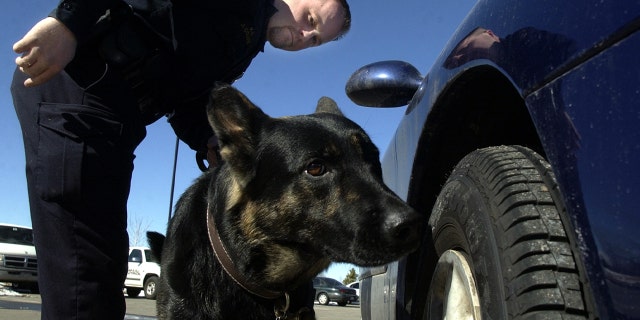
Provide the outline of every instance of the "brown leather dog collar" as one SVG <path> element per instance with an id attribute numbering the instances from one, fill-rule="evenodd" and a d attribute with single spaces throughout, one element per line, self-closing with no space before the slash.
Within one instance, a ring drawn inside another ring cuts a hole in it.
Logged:
<path id="1" fill-rule="evenodd" d="M 283 296 L 287 293 L 283 292 L 275 291 L 264 288 L 248 280 L 242 273 L 237 270 L 224 245 L 220 237 L 213 217 L 208 207 L 207 209 L 207 228 L 210 241 L 212 247 L 215 255 L 226 273 L 240 286 L 251 293 L 260 297 L 273 300 Z"/>
<path id="2" fill-rule="evenodd" d="M 306 307 L 302 308 L 293 314 L 289 313 L 290 297 L 287 292 L 275 291 L 264 288 L 250 281 L 241 273 L 236 269 L 234 264 L 222 242 L 215 223 L 214 219 L 207 205 L 207 229 L 210 242 L 216 257 L 222 266 L 224 271 L 241 287 L 252 294 L 265 299 L 273 300 L 277 300 L 282 297 L 284 298 L 284 303 L 280 305 L 279 301 L 274 302 L 274 311 L 276 320 L 289 318 L 293 320 L 298 319 L 306 319 L 305 314 L 314 314 L 313 310 Z"/>

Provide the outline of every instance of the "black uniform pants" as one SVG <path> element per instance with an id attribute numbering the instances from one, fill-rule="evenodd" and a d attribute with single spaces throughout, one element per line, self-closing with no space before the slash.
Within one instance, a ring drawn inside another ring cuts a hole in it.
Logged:
<path id="1" fill-rule="evenodd" d="M 32 88 L 25 88 L 22 84 L 26 77 L 19 70 L 15 72 L 11 89 L 15 107 L 22 129 L 26 158 L 26 172 L 34 238 L 37 253 L 39 286 L 42 299 L 42 319 L 124 319 L 125 305 L 122 291 L 127 269 L 128 246 L 127 223 L 127 201 L 133 167 L 134 151 L 146 134 L 135 100 L 117 72 L 113 72 L 98 58 L 76 58 L 67 69 L 45 84 Z"/>

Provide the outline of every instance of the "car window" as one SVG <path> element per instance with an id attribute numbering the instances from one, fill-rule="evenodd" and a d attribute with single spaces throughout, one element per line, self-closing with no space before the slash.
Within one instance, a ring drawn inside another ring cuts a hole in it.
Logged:
<path id="1" fill-rule="evenodd" d="M 0 226 L 0 242 L 5 243 L 17 244 L 24 245 L 29 245 L 33 246 L 33 235 L 32 230 L 24 228 L 17 227 L 11 226 Z"/>
<path id="2" fill-rule="evenodd" d="M 343 286 L 343 284 L 335 279 L 334 279 L 329 278 L 325 279 L 328 285 L 335 287 L 338 286 Z"/>
<path id="3" fill-rule="evenodd" d="M 359 289 L 359 282 L 358 282 L 351 284 L 350 287 L 355 289 Z"/>
<path id="4" fill-rule="evenodd" d="M 140 250 L 136 249 L 135 249 L 130 253 L 128 261 L 131 262 L 142 262 L 142 254 Z"/>

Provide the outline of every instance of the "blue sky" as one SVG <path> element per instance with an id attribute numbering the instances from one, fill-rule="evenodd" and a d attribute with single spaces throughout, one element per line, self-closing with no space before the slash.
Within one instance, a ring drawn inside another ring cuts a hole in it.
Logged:
<path id="1" fill-rule="evenodd" d="M 352 29 L 343 40 L 329 43 L 320 47 L 293 53 L 275 49 L 267 45 L 264 53 L 259 54 L 242 78 L 234 84 L 269 115 L 276 117 L 280 116 L 312 113 L 319 96 L 330 96 L 338 103 L 344 114 L 363 127 L 381 151 L 385 151 L 406 108 L 383 109 L 363 108 L 352 103 L 344 92 L 345 81 L 360 66 L 380 60 L 403 60 L 412 64 L 423 73 L 427 72 L 449 37 L 475 3 L 471 0 L 350 0 L 353 22 Z M 3 26 L 0 35 L 0 136 L 3 158 L 0 162 L 0 222 L 31 226 L 24 170 L 24 153 L 20 130 L 11 99 L 9 88 L 15 66 L 12 45 L 38 21 L 47 15 L 58 2 L 54 0 L 5 0 L 0 16 Z M 175 136 L 164 118 L 147 127 L 147 136 L 136 152 L 135 167 L 128 207 L 130 223 L 164 233 L 168 216 L 175 141 Z M 182 142 L 179 147 L 175 193 L 176 199 L 200 173 L 194 161 L 194 153 Z M 334 264 L 324 273 L 341 281 L 353 265 Z"/>

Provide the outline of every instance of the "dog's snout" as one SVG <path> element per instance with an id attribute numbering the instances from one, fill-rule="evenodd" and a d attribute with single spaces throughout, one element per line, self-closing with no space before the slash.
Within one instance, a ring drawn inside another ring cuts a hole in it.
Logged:
<path id="1" fill-rule="evenodd" d="M 412 210 L 405 210 L 398 212 L 394 212 L 387 216 L 384 223 L 384 232 L 387 238 L 394 243 L 399 244 L 403 244 L 417 241 L 423 224 L 423 220 L 419 214 Z"/>

